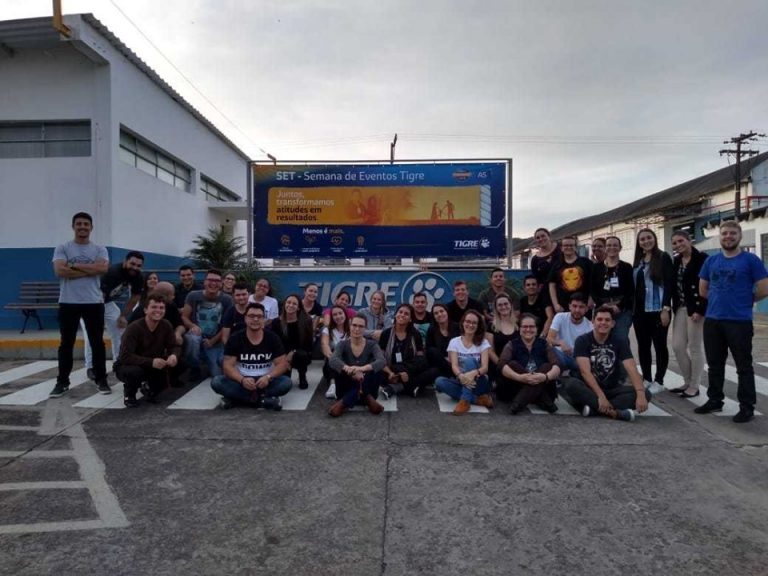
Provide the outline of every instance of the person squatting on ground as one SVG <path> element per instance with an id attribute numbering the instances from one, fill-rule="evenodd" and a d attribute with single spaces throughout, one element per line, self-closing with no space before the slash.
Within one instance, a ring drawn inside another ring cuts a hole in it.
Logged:
<path id="1" fill-rule="evenodd" d="M 278 335 L 269 330 L 265 330 L 266 314 L 264 307 L 256 302 L 247 305 L 245 317 L 246 329 L 231 335 L 224 349 L 223 374 L 213 378 L 211 382 L 212 389 L 223 397 L 219 406 L 224 410 L 236 405 L 241 405 L 278 411 L 282 409 L 280 397 L 288 393 L 292 386 L 291 379 L 284 374 L 290 369 L 281 340 Z"/>
<path id="2" fill-rule="evenodd" d="M 614 322 L 612 309 L 605 305 L 595 310 L 592 331 L 577 338 L 575 345 L 574 352 L 580 371 L 578 377 L 572 376 L 561 379 L 562 392 L 571 404 L 585 416 L 601 415 L 614 419 L 626 421 L 634 421 L 637 413 L 646 411 L 652 394 L 644 388 L 642 377 L 638 372 L 627 340 L 615 336 L 612 332 Z M 622 365 L 631 382 L 631 386 L 622 383 L 620 365 Z"/>
<path id="3" fill-rule="evenodd" d="M 449 343 L 447 350 L 453 374 L 452 378 L 441 376 L 435 380 L 435 387 L 437 391 L 445 394 L 458 401 L 453 413 L 457 415 L 466 414 L 471 408 L 471 403 L 490 408 L 494 407 L 490 392 L 490 381 L 488 377 L 489 356 L 488 352 L 491 346 L 485 338 L 485 325 L 482 312 L 467 310 L 460 321 L 461 336 L 452 339 Z"/>
<path id="4" fill-rule="evenodd" d="M 299 377 L 299 389 L 308 389 L 307 371 L 312 359 L 312 350 L 314 341 L 312 320 L 304 311 L 301 305 L 301 301 L 298 295 L 292 294 L 284 300 L 282 310 L 278 318 L 273 321 L 271 328 L 281 339 L 290 368 L 289 373 L 295 368 Z"/>
<path id="5" fill-rule="evenodd" d="M 684 381 L 683 386 L 670 391 L 679 394 L 686 398 L 692 398 L 699 395 L 699 387 L 704 368 L 703 339 L 703 327 L 707 304 L 707 299 L 702 297 L 699 291 L 699 274 L 707 256 L 692 246 L 690 237 L 686 231 L 676 231 L 672 236 L 672 246 L 676 255 L 674 259 L 674 274 L 675 282 L 673 286 L 672 305 L 674 312 L 672 346 Z"/>
<path id="6" fill-rule="evenodd" d="M 753 419 L 756 400 L 755 380 L 752 353 L 753 323 L 753 304 L 768 296 L 768 279 L 765 266 L 757 256 L 739 248 L 743 233 L 740 226 L 736 221 L 726 221 L 720 225 L 720 238 L 721 252 L 707 258 L 700 272 L 700 295 L 708 300 L 703 332 L 703 339 L 708 368 L 707 402 L 693 411 L 699 414 L 722 411 L 724 395 L 725 364 L 729 349 L 735 363 L 738 376 L 737 396 L 739 403 L 739 412 L 732 418 L 735 423 L 744 423 Z"/>
<path id="7" fill-rule="evenodd" d="M 325 361 L 322 369 L 323 373 L 323 377 L 328 384 L 328 388 L 325 395 L 328 399 L 336 399 L 336 387 L 334 381 L 334 373 L 330 366 L 329 362 L 333 355 L 338 344 L 349 337 L 349 320 L 343 307 L 339 306 L 333 306 L 331 310 L 331 326 L 324 326 L 321 330 L 321 348 Z"/>
<path id="8" fill-rule="evenodd" d="M 437 368 L 430 367 L 425 355 L 425 348 L 421 335 L 412 322 L 412 306 L 403 302 L 396 308 L 393 325 L 382 332 L 379 341 L 379 345 L 383 351 L 386 364 L 383 371 L 387 381 L 381 385 L 381 392 L 387 398 L 404 392 L 415 397 L 429 385 L 433 383 L 438 374 Z"/>
<path id="9" fill-rule="evenodd" d="M 338 344 L 329 363 L 336 382 L 336 393 L 339 400 L 333 404 L 329 410 L 329 416 L 338 417 L 357 404 L 365 405 L 372 414 L 379 414 L 385 409 L 376 399 L 382 379 L 382 370 L 385 364 L 383 352 L 375 341 L 364 337 L 364 332 L 367 326 L 365 317 L 358 314 L 350 323 L 350 336 Z"/>
<path id="10" fill-rule="evenodd" d="M 520 337 L 508 342 L 502 351 L 499 359 L 500 373 L 496 381 L 497 400 L 511 402 L 509 410 L 510 414 L 518 414 L 530 404 L 538 404 L 545 412 L 553 413 L 558 410 L 554 402 L 556 395 L 555 383 L 561 372 L 554 350 L 546 340 L 537 336 L 537 319 L 531 314 L 525 314 L 520 321 Z"/>
<path id="11" fill-rule="evenodd" d="M 146 301 L 144 318 L 129 324 L 123 335 L 119 356 L 114 366 L 116 375 L 124 384 L 124 405 L 129 408 L 137 406 L 136 392 L 140 389 L 147 401 L 154 402 L 158 394 L 170 384 L 171 370 L 177 366 L 181 349 L 177 342 L 176 334 L 170 322 L 164 318 L 167 306 L 174 306 L 166 303 L 166 297 L 161 293 L 156 291 L 149 295 Z"/>
<path id="12" fill-rule="evenodd" d="M 61 339 L 58 351 L 58 373 L 55 385 L 49 396 L 55 398 L 69 391 L 71 373 L 73 365 L 73 351 L 80 319 L 84 320 L 86 331 L 92 344 L 94 377 L 99 392 L 105 394 L 111 393 L 106 374 L 106 353 L 103 339 L 104 323 L 104 313 L 103 294 L 100 288 L 99 276 L 107 271 L 109 264 L 108 254 L 105 248 L 90 241 L 90 236 L 93 229 L 93 221 L 90 215 L 84 212 L 78 212 L 72 218 L 72 228 L 74 232 L 74 239 L 60 245 L 55 249 L 52 260 L 54 273 L 60 280 L 59 311 L 59 324 Z"/>

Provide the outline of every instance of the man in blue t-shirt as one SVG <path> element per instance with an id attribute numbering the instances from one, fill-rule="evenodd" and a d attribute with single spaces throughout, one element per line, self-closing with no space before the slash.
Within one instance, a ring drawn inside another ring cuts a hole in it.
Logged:
<path id="1" fill-rule="evenodd" d="M 727 221 L 720 225 L 720 237 L 721 253 L 708 257 L 700 272 L 700 296 L 709 299 L 703 330 L 703 336 L 709 376 L 708 401 L 693 411 L 702 414 L 722 411 L 725 364 L 729 349 L 735 362 L 738 374 L 738 389 L 737 393 L 740 409 L 732 420 L 737 423 L 747 422 L 753 418 L 756 399 L 754 371 L 752 358 L 753 316 L 753 304 L 768 296 L 768 274 L 762 261 L 755 255 L 740 249 L 739 245 L 742 238 L 742 229 L 737 221 Z"/>

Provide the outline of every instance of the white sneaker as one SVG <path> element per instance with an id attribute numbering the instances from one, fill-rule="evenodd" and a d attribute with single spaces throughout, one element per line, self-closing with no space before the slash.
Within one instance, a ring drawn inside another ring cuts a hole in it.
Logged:
<path id="1" fill-rule="evenodd" d="M 665 391 L 664 386 L 655 381 L 651 383 L 646 381 L 645 384 L 646 389 L 653 395 L 655 395 L 661 392 Z"/>
<path id="2" fill-rule="evenodd" d="M 585 417 L 589 417 L 591 413 L 591 410 L 589 406 L 587 405 L 585 405 L 582 410 L 582 416 Z"/>
<path id="3" fill-rule="evenodd" d="M 331 382 L 325 394 L 325 397 L 329 399 L 336 399 L 336 390 L 335 383 Z"/>

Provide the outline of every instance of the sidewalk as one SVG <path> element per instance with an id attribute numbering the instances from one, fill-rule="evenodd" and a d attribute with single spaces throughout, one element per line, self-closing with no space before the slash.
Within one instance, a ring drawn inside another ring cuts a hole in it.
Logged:
<path id="1" fill-rule="evenodd" d="M 23 335 L 17 330 L 0 330 L 0 360 L 56 360 L 57 352 L 60 341 L 60 335 L 57 329 L 38 330 L 34 329 L 27 329 Z M 74 350 L 74 360 L 83 360 L 84 339 L 79 331 Z M 109 357 L 111 348 L 111 340 L 105 334 L 105 344 Z"/>

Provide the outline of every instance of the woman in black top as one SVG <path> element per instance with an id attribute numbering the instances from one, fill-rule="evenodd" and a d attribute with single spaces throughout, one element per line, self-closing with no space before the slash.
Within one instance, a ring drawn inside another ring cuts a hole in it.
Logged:
<path id="1" fill-rule="evenodd" d="M 605 257 L 604 262 L 594 264 L 591 280 L 591 296 L 595 304 L 595 309 L 603 305 L 609 306 L 613 312 L 615 323 L 613 333 L 627 340 L 633 317 L 635 285 L 634 285 L 632 265 L 619 259 L 622 246 L 620 239 L 615 236 L 606 237 Z"/>
<path id="2" fill-rule="evenodd" d="M 435 303 L 432 309 L 433 321 L 427 332 L 426 341 L 426 354 L 430 366 L 437 368 L 440 376 L 450 377 L 454 377 L 447 353 L 447 347 L 451 339 L 460 335 L 460 329 L 458 324 L 450 321 L 447 308 L 443 303 Z"/>
<path id="3" fill-rule="evenodd" d="M 534 232 L 534 237 L 538 250 L 536 255 L 531 258 L 530 265 L 531 271 L 545 291 L 547 291 L 550 271 L 554 264 L 558 263 L 562 258 L 562 253 L 556 242 L 552 240 L 550 232 L 544 228 L 539 228 Z"/>
<path id="4" fill-rule="evenodd" d="M 306 376 L 307 369 L 312 360 L 313 334 L 313 325 L 310 316 L 305 312 L 299 296 L 292 294 L 285 299 L 280 315 L 271 325 L 272 330 L 280 336 L 284 346 L 287 358 L 292 368 L 296 368 L 299 375 L 299 389 L 309 388 Z"/>
<path id="5" fill-rule="evenodd" d="M 684 380 L 684 385 L 673 390 L 688 398 L 699 396 L 699 387 L 704 367 L 703 340 L 703 325 L 708 301 L 699 294 L 699 273 L 707 256 L 692 246 L 690 237 L 686 231 L 676 231 L 672 236 L 672 247 L 676 254 L 674 261 L 674 275 L 675 281 L 672 299 L 674 315 L 672 346 Z"/>

